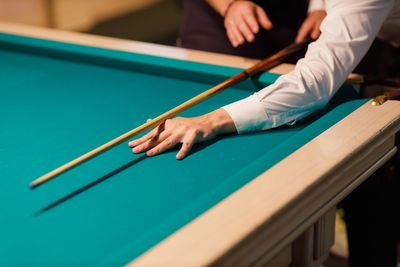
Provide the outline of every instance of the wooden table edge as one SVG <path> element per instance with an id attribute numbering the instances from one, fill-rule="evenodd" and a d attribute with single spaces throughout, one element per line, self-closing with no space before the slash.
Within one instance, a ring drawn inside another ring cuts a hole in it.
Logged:
<path id="1" fill-rule="evenodd" d="M 157 56 L 185 60 L 209 64 L 247 69 L 260 61 L 259 60 L 250 58 L 203 51 L 143 42 L 95 35 L 91 34 L 74 32 L 40 27 L 6 22 L 0 22 L 0 32 L 18 35 L 22 35 L 31 37 L 63 42 L 72 43 L 88 46 L 98 47 Z M 270 72 L 280 74 L 285 74 L 293 70 L 296 65 L 283 63 L 269 70 Z M 350 74 L 346 82 L 350 84 L 359 84 L 363 82 L 363 76 L 356 74 Z"/>
<path id="2" fill-rule="evenodd" d="M 123 51 L 157 56 L 185 60 L 209 64 L 240 68 L 248 68 L 260 61 L 255 59 L 209 52 L 170 46 L 123 39 L 118 38 L 101 36 L 97 35 L 46 28 L 5 22 L 0 22 L 0 32 L 37 38 L 82 45 Z"/>
<path id="3" fill-rule="evenodd" d="M 263 256 L 265 251 L 273 251 L 275 246 L 279 245 L 282 232 L 286 235 L 290 234 L 290 228 L 305 221 L 307 208 L 313 214 L 323 203 L 318 202 L 322 194 L 329 199 L 333 198 L 352 184 L 356 182 L 357 178 L 366 179 L 365 172 L 371 172 L 371 166 L 384 164 L 378 159 L 393 156 L 394 142 L 394 135 L 400 128 L 400 102 L 389 101 L 378 108 L 367 103 L 271 168 L 176 232 L 132 262 L 128 266 L 225 266 L 239 265 L 244 266 Z M 281 225 L 282 218 L 290 219 L 287 225 Z"/>

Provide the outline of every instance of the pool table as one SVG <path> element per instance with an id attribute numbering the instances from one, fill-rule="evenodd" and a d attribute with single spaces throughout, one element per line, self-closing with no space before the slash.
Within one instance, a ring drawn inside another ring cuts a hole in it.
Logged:
<path id="1" fill-rule="evenodd" d="M 0 213 L 0 266 L 123 266 L 249 266 L 311 266 L 323 260 L 332 242 L 332 217 L 336 204 L 397 152 L 393 138 L 400 127 L 400 102 L 388 101 L 379 106 L 372 106 L 369 99 L 359 99 L 351 86 L 345 85 L 326 107 L 298 123 L 259 133 L 223 136 L 209 142 L 195 145 L 189 156 L 181 162 L 175 159 L 176 149 L 155 157 L 132 154 L 127 144 L 123 144 L 97 157 L 33 190 L 27 188 L 30 181 L 120 135 L 239 72 L 253 60 L 108 38 L 2 23 L 0 27 L 0 138 Z M 266 72 L 225 91 L 183 113 L 182 116 L 197 116 L 244 97 L 275 81 L 280 74 Z"/>

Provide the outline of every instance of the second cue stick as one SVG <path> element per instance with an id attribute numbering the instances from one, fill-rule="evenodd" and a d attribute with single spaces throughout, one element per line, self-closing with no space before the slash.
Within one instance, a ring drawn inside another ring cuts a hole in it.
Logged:
<path id="1" fill-rule="evenodd" d="M 32 189 L 79 165 L 87 161 L 132 138 L 156 126 L 203 101 L 218 93 L 243 81 L 249 77 L 257 74 L 281 63 L 284 59 L 305 47 L 308 43 L 308 40 L 300 43 L 291 45 L 281 50 L 275 54 L 261 61 L 253 66 L 198 95 L 165 113 L 114 139 L 87 153 L 69 162 L 38 178 L 30 183 L 29 186 Z"/>

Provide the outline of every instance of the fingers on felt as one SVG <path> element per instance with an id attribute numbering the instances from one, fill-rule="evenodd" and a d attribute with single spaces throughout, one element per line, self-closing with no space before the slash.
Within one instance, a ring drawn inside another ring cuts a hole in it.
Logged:
<path id="1" fill-rule="evenodd" d="M 180 150 L 176 156 L 177 159 L 180 160 L 186 157 L 189 152 L 198 138 L 198 134 L 195 132 L 185 137 L 182 143 L 182 146 Z"/>
<path id="2" fill-rule="evenodd" d="M 132 152 L 136 154 L 141 153 L 148 150 L 152 148 L 160 142 L 150 139 L 142 143 L 138 144 L 132 148 Z"/>
<path id="3" fill-rule="evenodd" d="M 176 145 L 179 141 L 180 140 L 176 138 L 172 138 L 171 136 L 160 142 L 155 146 L 146 152 L 146 155 L 149 156 L 154 156 L 160 154 Z"/>
<path id="4" fill-rule="evenodd" d="M 268 17 L 266 13 L 260 6 L 256 6 L 255 9 L 256 9 L 256 13 L 258 21 L 263 28 L 267 30 L 269 30 L 273 28 L 273 25 Z"/>
<path id="5" fill-rule="evenodd" d="M 151 139 L 153 139 L 157 136 L 158 132 L 157 129 L 153 129 L 153 130 L 143 136 L 142 137 L 135 140 L 129 142 L 128 145 L 131 147 L 139 146 L 141 144 Z"/>
<path id="6" fill-rule="evenodd" d="M 182 146 L 180 150 L 176 156 L 176 159 L 181 160 L 185 158 L 191 149 L 194 143 L 195 142 L 185 142 L 181 144 L 183 145 Z"/>
<path id="7" fill-rule="evenodd" d="M 132 150 L 132 152 L 136 154 L 151 150 L 152 149 L 162 142 L 170 136 L 170 132 L 166 131 L 163 131 L 163 132 L 155 134 L 150 138 L 140 143 L 135 143 L 135 145 Z"/>
<path id="8" fill-rule="evenodd" d="M 131 141 L 127 144 L 131 147 L 137 146 L 145 142 L 150 139 L 154 139 L 159 137 L 157 136 L 165 130 L 165 127 L 166 121 L 154 127 L 150 132 L 146 134 L 142 137 Z M 149 122 L 153 119 L 147 119 L 147 122 Z"/>

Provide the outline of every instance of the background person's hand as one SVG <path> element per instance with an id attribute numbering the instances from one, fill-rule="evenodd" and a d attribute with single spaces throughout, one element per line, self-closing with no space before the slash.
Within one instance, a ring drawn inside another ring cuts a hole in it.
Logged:
<path id="1" fill-rule="evenodd" d="M 189 118 L 178 117 L 167 120 L 142 137 L 128 143 L 134 154 L 146 152 L 147 156 L 154 156 L 163 152 L 171 148 L 180 143 L 182 144 L 180 150 L 176 156 L 177 159 L 183 159 L 189 152 L 192 147 L 195 143 L 205 141 L 213 138 L 219 134 L 231 132 L 235 132 L 236 129 L 232 120 L 226 111 L 222 109 L 217 110 L 199 117 Z"/>
<path id="2" fill-rule="evenodd" d="M 321 33 L 320 30 L 320 26 L 327 13 L 326 12 L 325 10 L 316 10 L 311 12 L 310 12 L 307 17 L 302 24 L 298 31 L 298 33 L 295 42 L 298 43 L 303 41 L 308 37 L 309 37 L 314 40 L 318 39 Z"/>
<path id="3" fill-rule="evenodd" d="M 259 33 L 260 26 L 266 30 L 270 30 L 273 26 L 267 15 L 263 9 L 258 5 L 253 2 L 249 1 L 235 1 L 229 6 L 225 14 L 224 23 L 226 30 L 227 35 L 231 43 L 235 47 L 242 45 L 245 41 L 249 42 L 253 42 L 255 38 L 255 34 Z"/>

